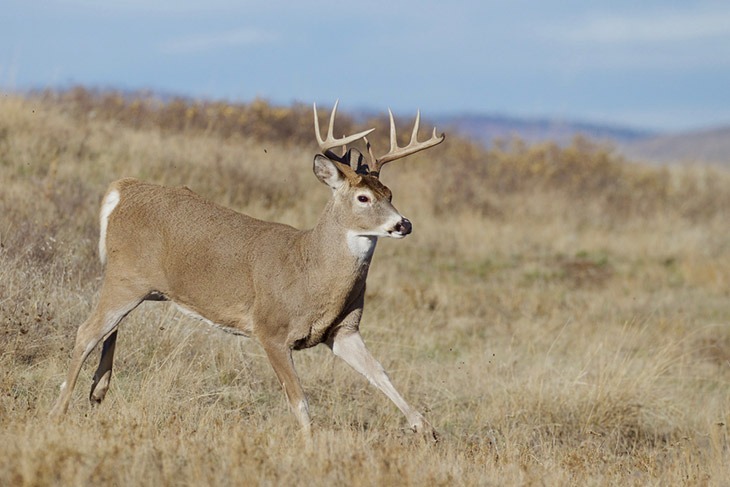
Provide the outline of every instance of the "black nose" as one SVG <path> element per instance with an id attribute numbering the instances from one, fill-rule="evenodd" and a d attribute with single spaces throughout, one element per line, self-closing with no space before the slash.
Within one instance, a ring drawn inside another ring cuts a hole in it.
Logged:
<path id="1" fill-rule="evenodd" d="M 411 233 L 412 229 L 412 225 L 410 221 L 408 219 L 404 218 L 399 222 L 397 223 L 395 227 L 395 231 L 403 235 L 407 235 Z"/>

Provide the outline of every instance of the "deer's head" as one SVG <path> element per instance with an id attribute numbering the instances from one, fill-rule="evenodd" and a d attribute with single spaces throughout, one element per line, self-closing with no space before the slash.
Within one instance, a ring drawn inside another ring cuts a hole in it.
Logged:
<path id="1" fill-rule="evenodd" d="M 375 157 L 366 136 L 375 129 L 370 129 L 356 134 L 336 139 L 333 134 L 337 105 L 336 101 L 331 114 L 326 138 L 322 140 L 316 106 L 314 108 L 315 133 L 321 152 L 314 157 L 314 172 L 320 181 L 329 186 L 333 192 L 334 206 L 338 209 L 337 216 L 352 235 L 366 237 L 385 237 L 402 238 L 411 233 L 412 227 L 411 222 L 400 214 L 392 204 L 392 193 L 379 179 L 380 171 L 383 165 L 394 160 L 399 159 L 439 144 L 445 139 L 444 135 L 437 136 L 435 128 L 431 138 L 423 143 L 417 140 L 421 112 L 417 114 L 410 141 L 405 147 L 398 147 L 396 139 L 396 130 L 393 116 L 389 109 L 390 121 L 390 150 L 382 156 Z M 367 152 L 366 156 L 356 149 L 347 150 L 346 145 L 361 139 L 365 141 Z M 333 149 L 339 147 L 344 147 L 341 155 L 336 154 Z"/>

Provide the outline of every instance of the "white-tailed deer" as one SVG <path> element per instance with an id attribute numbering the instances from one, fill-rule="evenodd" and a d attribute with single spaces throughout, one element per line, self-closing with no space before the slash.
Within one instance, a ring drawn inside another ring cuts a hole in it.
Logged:
<path id="1" fill-rule="evenodd" d="M 92 404 L 102 402 L 109 387 L 118 327 L 122 319 L 144 300 L 171 300 L 187 312 L 232 333 L 258 338 L 304 431 L 310 433 L 310 420 L 307 401 L 292 362 L 292 352 L 323 343 L 385 394 L 403 412 L 411 429 L 435 435 L 431 426 L 395 389 L 381 365 L 367 350 L 359 332 L 368 270 L 378 237 L 403 238 L 411 232 L 411 223 L 391 205 L 391 191 L 377 179 L 383 164 L 437 145 L 445 139 L 434 131 L 430 140 L 418 142 L 419 119 L 417 115 L 410 142 L 406 147 L 397 147 L 395 124 L 390 113 L 390 151 L 376 159 L 366 137 L 373 129 L 338 139 L 332 136 L 337 103 L 331 113 L 326 139 L 322 140 L 315 105 L 314 126 L 321 153 L 314 157 L 314 174 L 332 190 L 332 196 L 313 230 L 301 230 L 282 224 L 257 220 L 204 199 L 188 189 L 163 187 L 128 178 L 112 182 L 101 204 L 99 253 L 105 270 L 98 303 L 90 316 L 78 329 L 67 376 L 50 416 L 57 417 L 66 411 L 83 362 L 100 341 L 104 339 L 100 363 L 94 376 L 89 398 Z M 333 150 L 361 139 L 367 144 L 367 156 L 353 149 L 337 155 Z"/>

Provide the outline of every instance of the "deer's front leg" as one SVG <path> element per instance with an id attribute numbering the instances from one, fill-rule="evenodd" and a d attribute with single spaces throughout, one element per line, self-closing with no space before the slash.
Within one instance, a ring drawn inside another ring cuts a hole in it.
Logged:
<path id="1" fill-rule="evenodd" d="M 382 366 L 370 353 L 357 329 L 343 327 L 327 341 L 327 345 L 331 348 L 334 354 L 341 358 L 387 396 L 401 411 L 405 415 L 410 427 L 415 431 L 430 435 L 436 440 L 437 434 L 433 428 L 423 417 L 420 413 L 411 407 L 394 387 Z"/>
<path id="2" fill-rule="evenodd" d="M 307 400 L 297 374 L 295 370 L 292 358 L 292 350 L 283 344 L 262 341 L 263 347 L 279 381 L 282 385 L 293 412 L 297 418 L 306 436 L 309 437 L 311 433 L 311 423 Z"/>

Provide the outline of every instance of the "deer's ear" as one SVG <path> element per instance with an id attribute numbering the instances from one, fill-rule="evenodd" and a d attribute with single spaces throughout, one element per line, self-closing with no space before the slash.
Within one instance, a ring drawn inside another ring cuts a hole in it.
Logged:
<path id="1" fill-rule="evenodd" d="M 321 182 L 329 186 L 334 191 L 338 189 L 344 182 L 347 179 L 337 166 L 337 164 L 321 154 L 317 154 L 314 159 L 313 166 L 313 172 Z"/>

